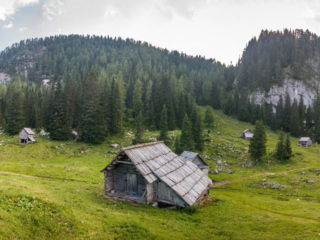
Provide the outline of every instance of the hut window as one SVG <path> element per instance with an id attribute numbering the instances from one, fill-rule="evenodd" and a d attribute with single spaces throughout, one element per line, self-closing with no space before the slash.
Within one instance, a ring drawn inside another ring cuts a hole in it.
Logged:
<path id="1" fill-rule="evenodd" d="M 137 193 L 138 188 L 137 175 L 135 174 L 127 174 L 127 192 L 130 193 Z"/>

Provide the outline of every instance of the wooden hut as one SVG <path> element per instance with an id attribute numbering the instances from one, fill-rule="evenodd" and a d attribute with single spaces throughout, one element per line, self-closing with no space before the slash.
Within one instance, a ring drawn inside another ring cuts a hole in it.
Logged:
<path id="1" fill-rule="evenodd" d="M 35 133 L 29 128 L 24 128 L 20 131 L 19 135 L 20 143 L 33 143 L 35 142 L 35 138 L 34 137 Z"/>
<path id="2" fill-rule="evenodd" d="M 301 146 L 307 147 L 312 146 L 312 141 L 310 137 L 301 137 L 298 142 L 298 145 Z"/>
<path id="3" fill-rule="evenodd" d="M 207 164 L 201 157 L 199 154 L 194 152 L 184 151 L 180 156 L 185 160 L 189 160 L 195 164 L 207 175 L 208 175 L 209 166 Z"/>
<path id="4" fill-rule="evenodd" d="M 162 142 L 154 142 L 122 148 L 112 162 L 103 169 L 105 182 L 104 188 L 105 194 L 124 198 L 146 203 L 156 202 L 183 207 L 189 206 L 198 203 L 209 194 L 209 188 L 212 183 L 211 179 L 204 173 L 193 163 L 182 158 L 174 153 Z"/>
<path id="5" fill-rule="evenodd" d="M 242 137 L 247 140 L 248 140 L 252 139 L 254 135 L 252 131 L 249 129 L 247 129 L 243 131 L 243 133 Z"/>

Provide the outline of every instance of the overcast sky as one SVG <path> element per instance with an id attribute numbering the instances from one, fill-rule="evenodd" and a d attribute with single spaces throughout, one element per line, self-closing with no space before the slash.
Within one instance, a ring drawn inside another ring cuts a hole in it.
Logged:
<path id="1" fill-rule="evenodd" d="M 88 34 L 118 36 L 138 40 L 146 41 L 156 46 L 173 50 L 178 50 L 191 55 L 200 55 L 210 58 L 214 58 L 227 64 L 231 62 L 236 63 L 247 42 L 254 36 L 258 36 L 261 29 L 270 29 L 274 30 L 286 28 L 297 28 L 308 29 L 320 35 L 320 0 L 314 0 L 0 0 L 0 51 L 14 43 L 27 38 L 38 37 L 60 34 Z"/>

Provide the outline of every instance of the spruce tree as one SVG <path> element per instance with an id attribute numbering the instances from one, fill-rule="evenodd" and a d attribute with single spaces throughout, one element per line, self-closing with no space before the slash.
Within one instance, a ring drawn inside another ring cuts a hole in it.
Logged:
<path id="1" fill-rule="evenodd" d="M 193 116 L 192 121 L 192 126 L 193 138 L 195 145 L 195 149 L 200 150 L 200 152 L 203 148 L 203 139 L 202 135 L 203 131 L 203 127 L 201 115 L 197 107 L 198 106 L 194 106 Z"/>
<path id="2" fill-rule="evenodd" d="M 255 130 L 254 131 L 254 135 L 252 139 L 250 140 L 249 151 L 251 158 L 257 162 L 259 162 L 266 153 L 266 140 L 267 142 L 265 128 L 262 122 L 260 120 L 256 122 Z"/>
<path id="3" fill-rule="evenodd" d="M 137 117 L 140 112 L 141 111 L 142 111 L 143 104 L 142 103 L 142 84 L 140 80 L 138 79 L 134 85 L 132 101 L 133 107 L 133 116 L 136 117 Z"/>
<path id="4" fill-rule="evenodd" d="M 54 92 L 54 96 L 51 102 L 51 103 L 48 122 L 49 122 L 48 126 L 48 130 L 50 134 L 50 138 L 54 140 L 67 140 L 71 138 L 71 124 L 69 116 L 70 112 L 68 111 L 66 97 L 62 89 L 61 83 L 62 82 L 58 81 L 55 88 Z"/>
<path id="5" fill-rule="evenodd" d="M 299 115 L 298 107 L 297 102 L 295 99 L 294 101 L 291 108 L 290 113 L 290 133 L 295 137 L 299 137 L 301 132 L 300 128 Z"/>
<path id="6" fill-rule="evenodd" d="M 291 109 L 291 102 L 289 94 L 287 93 L 286 95 L 284 109 L 283 108 L 282 122 L 282 126 L 284 131 L 289 132 L 290 130 L 290 125 Z"/>
<path id="7" fill-rule="evenodd" d="M 135 123 L 135 136 L 133 140 L 133 144 L 138 144 L 143 143 L 143 131 L 144 133 L 143 124 L 143 118 L 142 111 L 140 111 L 140 112 L 136 118 Z"/>
<path id="8" fill-rule="evenodd" d="M 104 135 L 105 133 L 101 133 L 104 124 L 103 120 L 103 116 L 99 97 L 99 89 L 97 79 L 95 73 L 87 73 L 85 80 L 84 86 L 84 90 L 82 98 L 83 106 L 81 111 L 81 115 L 80 119 L 79 128 L 80 139 L 85 142 L 97 144 L 103 141 L 103 137 L 100 134 Z"/>
<path id="9" fill-rule="evenodd" d="M 204 122 L 206 127 L 208 128 L 212 128 L 213 127 L 214 119 L 213 114 L 211 108 L 207 107 L 205 114 Z"/>
<path id="10" fill-rule="evenodd" d="M 18 89 L 14 89 L 10 87 L 10 94 L 8 94 L 8 100 L 7 106 L 8 104 L 7 116 L 6 123 L 7 121 L 6 128 L 6 132 L 11 135 L 14 135 L 18 133 L 24 126 L 24 122 L 23 101 L 23 92 Z"/>
<path id="11" fill-rule="evenodd" d="M 283 129 L 283 122 L 282 124 L 283 116 L 283 99 L 281 95 L 280 98 L 277 104 L 276 109 L 276 117 L 275 115 L 276 121 L 276 129 Z"/>
<path id="12" fill-rule="evenodd" d="M 290 138 L 289 134 L 287 134 L 285 144 L 285 150 L 284 159 L 289 160 L 292 156 L 292 151 Z"/>
<path id="13" fill-rule="evenodd" d="M 163 108 L 161 113 L 160 126 L 160 134 L 159 139 L 165 142 L 166 143 L 168 143 L 168 123 L 167 112 L 166 105 L 163 105 Z"/>
<path id="14" fill-rule="evenodd" d="M 123 113 L 123 109 L 122 98 L 119 84 L 113 79 L 111 88 L 110 103 L 110 109 L 109 113 L 110 119 L 109 129 L 111 133 L 116 134 L 121 133 L 122 129 Z"/>
<path id="15" fill-rule="evenodd" d="M 181 154 L 183 150 L 182 149 L 180 139 L 181 139 L 180 135 L 178 136 L 176 136 L 174 144 L 175 152 L 177 154 Z"/>
<path id="16" fill-rule="evenodd" d="M 283 161 L 284 160 L 285 152 L 285 148 L 284 135 L 282 131 L 279 136 L 279 138 L 276 148 L 276 157 L 279 161 Z"/>
<path id="17" fill-rule="evenodd" d="M 194 144 L 192 131 L 192 127 L 191 122 L 190 122 L 188 117 L 187 114 L 186 114 L 183 121 L 181 133 L 180 140 L 180 148 L 183 152 L 185 150 L 192 151 L 194 148 Z"/>

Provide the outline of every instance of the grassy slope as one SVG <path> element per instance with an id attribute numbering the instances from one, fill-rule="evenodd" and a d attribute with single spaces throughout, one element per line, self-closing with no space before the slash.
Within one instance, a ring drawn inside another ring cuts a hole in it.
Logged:
<path id="1" fill-rule="evenodd" d="M 253 128 L 251 125 L 234 120 L 216 111 L 215 116 L 216 121 L 214 130 L 207 134 L 207 140 L 203 154 L 211 167 L 215 168 L 216 160 L 227 161 L 234 174 L 222 173 L 210 176 L 216 180 L 229 180 L 228 184 L 216 186 L 211 192 L 211 196 L 219 201 L 208 203 L 204 206 L 196 208 L 195 213 L 154 208 L 146 205 L 110 201 L 103 197 L 103 176 L 99 171 L 111 160 L 118 150 L 109 147 L 110 143 L 116 142 L 123 146 L 130 145 L 131 136 L 117 137 L 99 146 L 86 146 L 87 152 L 83 154 L 78 152 L 83 143 L 65 142 L 56 142 L 38 137 L 38 143 L 30 145 L 17 145 L 17 139 L 0 135 L 0 141 L 4 141 L 0 147 L 0 239 L 146 239 L 303 239 L 320 239 L 320 194 L 318 190 L 320 186 L 320 178 L 316 169 L 320 169 L 319 146 L 306 149 L 295 146 L 296 139 L 292 139 L 295 156 L 290 164 L 267 163 L 250 168 L 242 168 L 241 166 L 247 157 L 248 142 L 238 137 L 246 127 Z M 273 151 L 278 137 L 275 133 L 268 131 L 268 152 Z M 263 178 L 268 182 L 276 182 L 286 186 L 277 189 L 265 188 L 260 184 Z M 156 136 L 157 132 L 148 132 L 146 137 Z M 306 184 L 305 180 L 314 180 L 316 184 Z M 304 171 L 305 175 L 300 174 Z"/>

